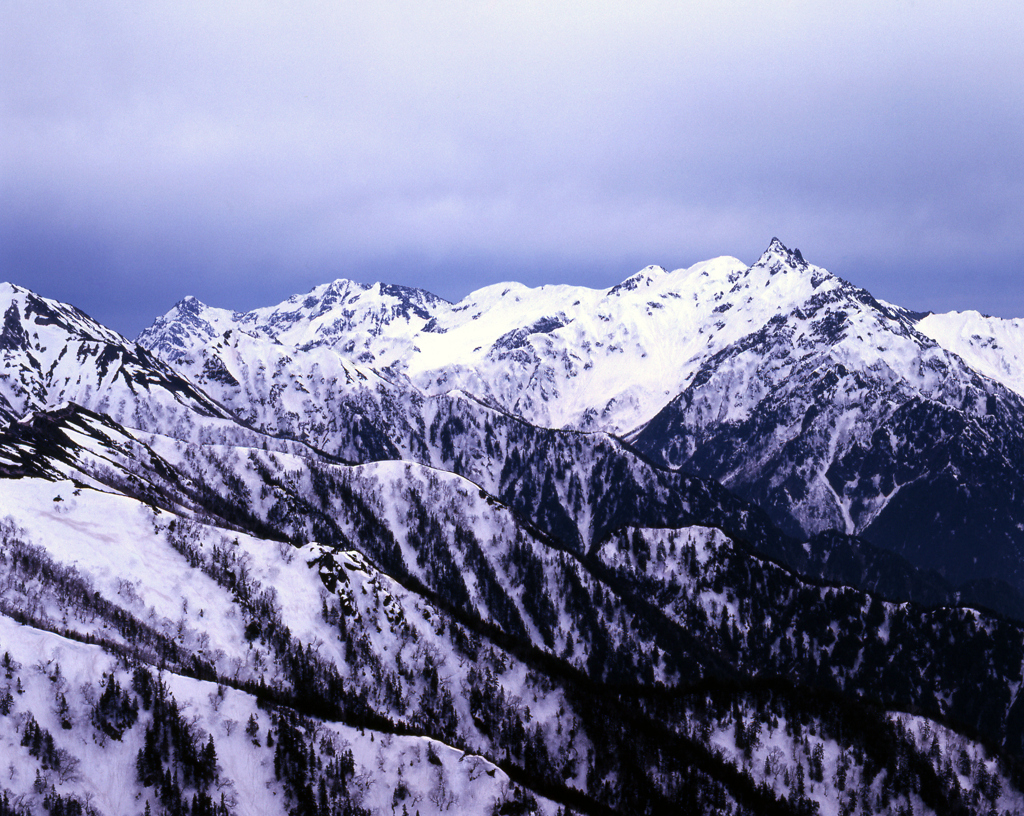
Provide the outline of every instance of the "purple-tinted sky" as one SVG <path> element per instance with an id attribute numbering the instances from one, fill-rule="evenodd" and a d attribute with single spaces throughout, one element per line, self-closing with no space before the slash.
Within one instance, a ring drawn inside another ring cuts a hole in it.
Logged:
<path id="1" fill-rule="evenodd" d="M 269 304 L 338 276 L 420 286 L 452 300 L 495 280 L 611 286 L 650 262 L 674 268 L 725 253 L 752 263 L 774 235 L 815 262 L 889 300 L 920 310 L 976 309 L 1001 316 L 1024 316 L 1024 5 L 1011 2 L 672 2 L 590 3 L 467 1 L 276 3 L 160 2 L 124 3 L 11 0 L 0 5 L 0 277 L 72 303 L 130 336 L 188 293 L 217 306 L 240 309 Z"/>

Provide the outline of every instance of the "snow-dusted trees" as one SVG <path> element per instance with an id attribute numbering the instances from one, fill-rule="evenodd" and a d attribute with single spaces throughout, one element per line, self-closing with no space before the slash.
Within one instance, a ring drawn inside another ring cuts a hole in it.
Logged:
<path id="1" fill-rule="evenodd" d="M 155 680 L 145 668 L 139 668 L 133 676 L 133 686 L 142 696 L 143 707 L 149 714 L 143 745 L 136 758 L 136 777 L 141 786 L 155 788 L 165 809 L 172 811 L 188 801 L 187 796 L 191 789 L 203 812 L 213 812 L 213 802 L 208 790 L 220 778 L 216 750 L 212 735 L 205 736 L 184 717 L 176 701 L 162 682 Z M 111 700 L 118 699 L 118 691 L 107 692 Z M 112 684 L 108 679 L 106 690 L 110 689 Z"/>
<path id="2" fill-rule="evenodd" d="M 359 807 L 353 799 L 351 787 L 355 766 L 353 755 L 349 748 L 337 748 L 331 740 L 324 737 L 317 747 L 317 728 L 314 722 L 283 709 L 273 711 L 272 720 L 274 727 L 274 772 L 276 779 L 283 784 L 290 807 L 289 812 L 295 816 L 317 816 L 324 813 L 337 813 L 343 816 L 368 816 L 368 812 Z"/>
<path id="3" fill-rule="evenodd" d="M 127 690 L 122 688 L 114 674 L 105 675 L 101 682 L 103 690 L 92 711 L 92 721 L 96 728 L 112 739 L 120 740 L 124 731 L 132 727 L 138 718 L 139 708 L 138 699 Z"/>

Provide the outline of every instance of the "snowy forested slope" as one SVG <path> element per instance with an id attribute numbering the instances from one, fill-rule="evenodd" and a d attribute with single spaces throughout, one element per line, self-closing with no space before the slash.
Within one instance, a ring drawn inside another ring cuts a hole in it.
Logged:
<path id="1" fill-rule="evenodd" d="M 384 812 L 407 803 L 421 812 L 506 812 L 644 812 L 687 803 L 714 813 L 732 807 L 759 812 L 784 812 L 816 802 L 829 813 L 854 803 L 939 812 L 951 802 L 1012 809 L 1022 804 L 1006 758 L 1022 751 L 1016 690 L 1024 657 L 1020 627 L 964 610 L 932 611 L 813 584 L 761 558 L 714 527 L 626 528 L 582 558 L 531 532 L 505 506 L 458 477 L 407 463 L 318 467 L 271 452 L 217 447 L 193 454 L 189 468 L 206 471 L 214 493 L 242 495 L 268 535 L 286 515 L 315 514 L 294 504 L 302 495 L 341 514 L 327 542 L 301 543 L 256 536 L 231 527 L 198 505 L 217 503 L 157 477 L 133 484 L 130 476 L 175 464 L 174 440 L 131 445 L 108 424 L 65 411 L 46 430 L 76 437 L 74 446 L 17 444 L 23 461 L 50 475 L 0 480 L 0 502 L 10 511 L 3 527 L 3 650 L 12 657 L 0 725 L 16 771 L 4 784 L 11 800 L 36 805 L 59 796 L 112 814 L 189 803 L 190 812 L 319 812 L 321 788 L 328 812 Z M 936 719 L 896 719 L 861 701 L 885 698 L 895 710 L 914 708 Z M 936 720 L 986 735 L 978 743 Z M 960 672 L 965 651 L 971 653 L 971 675 Z"/>
<path id="2" fill-rule="evenodd" d="M 70 307 L 6 284 L 0 291 L 0 813 L 405 814 L 410 813 L 1014 813 L 1022 810 L 1024 601 L 1001 577 L 1020 584 L 1021 403 L 1009 362 L 1000 378 L 984 369 L 998 358 L 975 321 L 958 335 L 947 323 L 884 304 L 774 242 L 754 266 L 723 258 L 673 272 L 651 266 L 613 289 L 490 287 L 452 305 L 420 290 L 337 281 L 273 307 L 238 315 L 186 298 L 133 344 Z M 1013 326 L 992 324 L 999 347 L 1012 347 Z M 893 550 L 946 574 L 919 570 Z"/>

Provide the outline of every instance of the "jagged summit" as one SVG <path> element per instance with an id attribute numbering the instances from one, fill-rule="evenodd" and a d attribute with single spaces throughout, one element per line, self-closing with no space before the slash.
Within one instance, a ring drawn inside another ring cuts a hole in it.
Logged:
<path id="1" fill-rule="evenodd" d="M 518 283 L 488 285 L 453 304 L 420 289 L 337 280 L 273 306 L 238 314 L 206 307 L 178 318 L 174 309 L 140 336 L 140 342 L 171 360 L 192 359 L 197 365 L 221 367 L 221 363 L 196 362 L 230 330 L 245 343 L 245 335 L 268 338 L 288 349 L 327 349 L 358 366 L 409 378 L 422 394 L 436 395 L 458 390 L 538 425 L 628 433 L 650 420 L 689 385 L 707 359 L 776 321 L 812 321 L 817 328 L 813 342 L 834 345 L 851 332 L 906 336 L 914 333 L 912 316 L 883 307 L 862 290 L 808 261 L 775 237 L 753 266 L 726 256 L 672 271 L 651 265 L 605 291 L 576 286 L 527 287 Z M 880 339 L 875 345 L 885 348 L 890 341 Z"/>
<path id="2" fill-rule="evenodd" d="M 0 281 L 0 297 L 8 297 L 14 294 L 27 291 L 29 291 L 11 282 L 4 281 Z"/>
<path id="3" fill-rule="evenodd" d="M 26 339 L 30 336 L 41 344 L 50 333 L 59 338 L 65 332 L 83 340 L 105 343 L 121 343 L 126 341 L 121 335 L 97 322 L 76 307 L 38 295 L 30 290 L 12 283 L 0 284 L 0 310 L 4 315 L 4 326 L 12 332 L 17 324 L 19 334 L 23 332 Z"/>
<path id="4" fill-rule="evenodd" d="M 206 341 L 215 336 L 219 323 L 227 313 L 223 310 L 213 309 L 190 294 L 178 302 L 164 315 L 156 319 L 153 324 L 138 335 L 135 341 L 172 363 L 177 360 L 198 340 Z"/>
<path id="5" fill-rule="evenodd" d="M 175 308 L 182 312 L 195 313 L 205 308 L 206 308 L 205 304 L 194 296 L 188 295 L 175 304 Z"/>
<path id="6" fill-rule="evenodd" d="M 382 407 L 461 395 L 537 426 L 605 432 L 624 436 L 655 461 L 716 479 L 769 510 L 775 521 L 796 536 L 834 528 L 874 536 L 902 553 L 909 545 L 893 521 L 910 504 L 924 514 L 943 468 L 904 469 L 922 449 L 913 423 L 945 427 L 936 443 L 961 472 L 975 472 L 999 494 L 998 481 L 1015 479 L 1005 445 L 1022 434 L 1011 417 L 1023 415 L 1024 351 L 1007 353 L 1024 329 L 970 321 L 972 334 L 988 337 L 1005 327 L 1001 341 L 955 340 L 940 322 L 876 300 L 868 292 L 815 265 L 775 237 L 753 265 L 726 256 L 672 271 L 651 265 L 606 291 L 570 286 L 490 285 L 452 305 L 419 290 L 337 281 L 273 307 L 237 314 L 205 308 L 206 329 L 190 320 L 170 321 L 143 342 L 178 361 L 192 378 L 258 425 L 301 436 L 305 427 L 332 427 L 332 404 L 345 399 Z M 1014 521 L 994 517 L 975 520 L 1005 559 L 1024 546 Z M 962 500 L 954 487 L 943 510 L 928 513 L 934 541 L 963 526 L 947 516 Z M 976 575 L 963 559 L 950 557 L 950 570 Z M 1000 442 L 987 441 L 992 423 L 1000 423 Z M 956 446 L 974 433 L 979 440 L 970 450 Z M 287 412 L 276 403 L 288 394 Z"/>
<path id="7" fill-rule="evenodd" d="M 189 303 L 152 326 L 139 339 L 255 426 L 302 439 L 312 427 L 325 429 L 315 443 L 330 446 L 338 405 L 360 405 L 365 417 L 387 415 L 418 439 L 416 408 L 458 394 L 536 426 L 611 433 L 625 437 L 654 461 L 718 480 L 765 508 L 786 531 L 800 536 L 834 528 L 870 536 L 904 553 L 913 545 L 893 521 L 911 505 L 927 515 L 933 541 L 964 535 L 963 524 L 947 516 L 963 503 L 956 487 L 938 488 L 943 466 L 907 470 L 907 463 L 924 452 L 914 423 L 944 428 L 934 444 L 961 473 L 974 472 L 997 496 L 1015 477 L 1013 445 L 1022 432 L 1013 417 L 1023 415 L 1024 350 L 1009 352 L 1024 328 L 972 321 L 968 338 L 941 328 L 941 323 L 889 304 L 811 262 L 776 238 L 751 266 L 726 256 L 672 271 L 649 266 L 606 291 L 572 286 L 490 285 L 453 304 L 419 290 L 338 280 L 276 305 L 240 314 Z M 1002 543 L 989 549 L 1007 570 L 1011 553 L 1024 550 L 1018 519 L 978 518 L 971 527 Z M 355 456 L 357 450 L 389 451 L 405 442 L 380 439 L 368 429 L 356 447 L 331 447 L 338 455 Z M 949 570 L 976 575 L 962 558 L 949 556 Z M 931 511 L 928 495 L 946 495 L 946 507 Z M 970 336 L 991 337 L 1006 329 L 1000 340 L 973 341 Z M 959 442 L 977 437 L 970 450 Z"/>
<path id="8" fill-rule="evenodd" d="M 781 261 L 783 265 L 806 268 L 808 265 L 799 249 L 791 249 L 785 246 L 777 237 L 773 237 L 763 254 L 754 265 L 772 266 L 776 260 Z"/>

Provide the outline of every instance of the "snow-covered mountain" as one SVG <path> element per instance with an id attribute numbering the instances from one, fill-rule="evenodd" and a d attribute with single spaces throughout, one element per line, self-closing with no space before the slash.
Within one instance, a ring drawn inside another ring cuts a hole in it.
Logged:
<path id="1" fill-rule="evenodd" d="M 972 319 L 969 335 L 952 316 L 923 316 L 881 301 L 774 241 L 751 267 L 728 257 L 673 272 L 650 266 L 614 288 L 489 286 L 453 305 L 418 290 L 337 281 L 274 307 L 237 315 L 186 299 L 139 337 L 253 427 L 293 437 L 352 461 L 389 456 L 433 463 L 423 417 L 446 408 L 452 398 L 522 419 L 534 426 L 619 434 L 657 464 L 714 479 L 760 506 L 787 532 L 799 538 L 832 529 L 858 534 L 960 582 L 1000 575 L 1024 590 L 1024 510 L 1017 512 L 1016 486 L 1023 475 L 1024 333 L 1021 322 Z M 478 469 L 462 469 L 463 476 L 480 480 Z"/>
<path id="2" fill-rule="evenodd" d="M 224 370 L 241 381 L 228 358 L 214 361 L 216 342 L 226 339 L 229 343 L 252 344 L 264 337 L 287 351 L 320 352 L 292 368 L 307 371 L 321 359 L 340 356 L 349 364 L 368 367 L 408 381 L 425 396 L 461 390 L 484 403 L 540 426 L 623 433 L 649 419 L 688 383 L 700 358 L 750 330 L 749 323 L 707 334 L 701 327 L 713 317 L 731 283 L 746 267 L 734 258 L 721 258 L 671 273 L 651 266 L 607 291 L 567 286 L 544 286 L 534 290 L 519 284 L 489 286 L 453 305 L 421 291 L 379 284 L 370 286 L 339 280 L 270 308 L 235 314 L 187 298 L 140 335 L 139 342 L 199 378 Z M 759 325 L 788 304 L 758 301 L 748 317 Z"/>
<path id="3" fill-rule="evenodd" d="M 651 266 L 614 288 L 495 286 L 453 305 L 420 290 L 337 281 L 273 307 L 238 315 L 185 298 L 133 344 L 69 307 L 5 284 L 0 297 L 0 816 L 10 813 L 417 813 L 1012 813 L 1024 810 L 1018 763 L 1024 755 L 1024 599 L 1000 578 L 1019 582 L 1022 402 L 1011 357 L 998 378 L 983 369 L 1020 338 L 1014 322 L 921 315 L 883 303 L 774 242 L 753 267 L 727 257 L 673 272 Z M 891 549 L 947 574 L 918 570 Z"/>
<path id="4" fill-rule="evenodd" d="M 226 413 L 173 369 L 145 349 L 97 323 L 76 308 L 42 297 L 15 285 L 0 282 L 0 307 L 4 314 L 0 340 L 0 422 L 7 422 L 33 411 L 73 401 L 137 426 L 171 424 L 171 416 L 182 412 L 225 417 Z"/>
<path id="5" fill-rule="evenodd" d="M 898 603 L 801 578 L 711 525 L 621 529 L 584 557 L 567 552 L 471 483 L 445 472 L 401 462 L 351 466 L 239 447 L 185 445 L 169 437 L 141 442 L 106 418 L 70 406 L 17 425 L 0 455 L 4 467 L 20 456 L 17 477 L 0 479 L 2 592 L 0 596 L 0 743 L 12 769 L 0 786 L 13 811 L 79 807 L 100 812 L 278 813 L 388 813 L 413 808 L 421 813 L 639 813 L 690 807 L 702 812 L 837 812 L 865 801 L 872 812 L 1014 811 L 1024 800 L 1006 758 L 1024 752 L 1024 728 L 1019 693 L 1024 627 L 969 610 Z M 280 539 L 298 516 L 316 523 L 318 507 L 334 514 L 320 541 Z"/>
<path id="6" fill-rule="evenodd" d="M 999 574 L 1021 585 L 1024 541 L 1018 486 L 1024 471 L 1024 401 L 1019 393 L 968 364 L 982 355 L 959 356 L 964 344 L 949 343 L 950 333 L 931 329 L 946 340 L 946 348 L 918 329 L 917 316 L 875 300 L 866 292 L 814 268 L 776 243 L 753 267 L 742 285 L 770 291 L 776 278 L 820 283 L 801 306 L 708 358 L 686 389 L 652 421 L 630 436 L 637 448 L 661 463 L 714 478 L 765 508 L 780 525 L 797 536 L 834 528 L 861 535 L 959 581 Z M 940 326 L 934 315 L 921 321 L 927 326 Z"/>
<path id="7" fill-rule="evenodd" d="M 975 370 L 1018 394 L 1024 395 L 1024 319 L 1007 319 L 984 316 L 975 311 L 928 314 L 916 323 L 916 328 L 944 348 L 956 354 Z"/>

